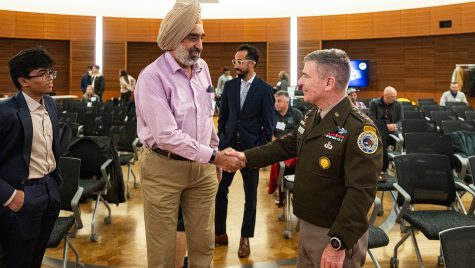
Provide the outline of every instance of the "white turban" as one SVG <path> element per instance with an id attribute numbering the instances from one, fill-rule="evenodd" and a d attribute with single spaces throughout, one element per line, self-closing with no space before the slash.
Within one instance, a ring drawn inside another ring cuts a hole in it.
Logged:
<path id="1" fill-rule="evenodd" d="M 167 14 L 161 23 L 157 40 L 157 44 L 162 50 L 167 51 L 175 49 L 182 40 L 192 31 L 194 27 L 201 19 L 201 9 L 198 0 L 193 0 L 190 2 L 176 2 L 172 9 Z"/>

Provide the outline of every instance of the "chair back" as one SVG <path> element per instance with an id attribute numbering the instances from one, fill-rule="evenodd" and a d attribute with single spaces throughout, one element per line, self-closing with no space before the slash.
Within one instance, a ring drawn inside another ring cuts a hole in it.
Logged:
<path id="1" fill-rule="evenodd" d="M 423 105 L 437 105 L 437 104 L 434 99 L 430 98 L 418 98 L 417 101 L 419 107 Z"/>
<path id="2" fill-rule="evenodd" d="M 449 108 L 453 108 L 455 106 L 468 106 L 467 103 L 459 101 L 458 102 L 456 101 L 449 101 L 445 103 L 445 106 Z"/>
<path id="3" fill-rule="evenodd" d="M 456 157 L 455 159 L 451 138 L 446 135 L 438 133 L 408 133 L 404 136 L 406 148 L 406 153 L 409 154 L 421 153 L 422 154 L 438 154 L 447 156 L 449 158 L 451 167 L 452 169 L 456 167 Z"/>
<path id="4" fill-rule="evenodd" d="M 409 154 L 396 156 L 394 159 L 397 175 L 398 183 L 411 197 L 410 204 L 431 204 L 449 207 L 455 200 L 455 183 L 453 177 L 452 171 L 448 157 L 444 155 L 432 154 Z M 398 195 L 398 205 L 402 206 L 403 200 Z"/>
<path id="5" fill-rule="evenodd" d="M 109 159 L 110 159 L 106 154 L 100 144 L 94 141 L 99 139 L 104 141 L 105 145 L 108 141 L 108 144 L 112 143 L 109 137 L 97 136 L 99 137 L 85 137 L 79 138 L 73 141 L 68 148 L 65 156 L 77 158 L 81 159 L 80 178 L 93 178 L 91 177 L 99 178 L 102 176 L 101 169 L 101 165 Z"/>
<path id="6" fill-rule="evenodd" d="M 72 211 L 71 202 L 78 189 L 79 185 L 79 180 L 81 163 L 81 159 L 68 157 L 61 157 L 59 163 L 59 170 L 62 177 L 64 181 L 62 188 L 60 189 L 61 201 L 61 210 Z"/>
<path id="7" fill-rule="evenodd" d="M 451 107 L 451 110 L 456 113 L 457 116 L 462 118 L 465 119 L 465 112 L 468 111 L 473 111 L 473 108 L 471 106 L 465 105 L 455 105 Z"/>
<path id="8" fill-rule="evenodd" d="M 430 121 L 423 119 L 406 119 L 401 121 L 403 136 L 407 133 L 418 132 L 430 132 L 435 133 L 437 130 L 436 126 L 434 121 Z"/>
<path id="9" fill-rule="evenodd" d="M 475 226 L 465 226 L 449 229 L 442 231 L 439 235 L 446 268 L 452 268 L 473 267 L 475 263 Z"/>
<path id="10" fill-rule="evenodd" d="M 444 134 L 445 134 L 457 131 L 475 131 L 475 126 L 474 122 L 470 121 L 464 121 L 456 120 L 452 119 L 454 120 L 443 120 L 442 123 L 442 130 Z"/>
<path id="11" fill-rule="evenodd" d="M 68 112 L 59 114 L 60 115 L 59 122 L 63 122 L 69 125 L 70 124 L 77 123 L 78 115 L 77 113 Z"/>
<path id="12" fill-rule="evenodd" d="M 465 111 L 465 117 L 464 117 L 466 121 L 473 121 L 471 122 L 475 121 L 475 111 Z"/>
<path id="13" fill-rule="evenodd" d="M 424 113 L 426 116 L 430 116 L 430 112 L 433 111 L 440 111 L 444 110 L 444 108 L 443 106 L 433 105 L 423 105 L 419 107 Z"/>
<path id="14" fill-rule="evenodd" d="M 404 109 L 403 111 L 402 118 L 405 119 L 423 119 L 425 118 L 424 113 L 420 111 L 408 110 L 408 111 Z"/>
<path id="15" fill-rule="evenodd" d="M 457 119 L 457 115 L 455 112 L 449 111 L 431 111 L 429 116 L 431 119 L 432 120 L 436 122 L 437 126 L 441 127 L 442 125 L 442 121 L 445 120 L 455 120 Z"/>

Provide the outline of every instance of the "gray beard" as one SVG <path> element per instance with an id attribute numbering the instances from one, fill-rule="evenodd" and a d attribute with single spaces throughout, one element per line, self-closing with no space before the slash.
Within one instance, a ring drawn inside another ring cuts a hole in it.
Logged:
<path id="1" fill-rule="evenodd" d="M 199 56 L 191 56 L 190 52 L 185 49 L 180 43 L 175 50 L 175 54 L 178 61 L 182 64 L 186 66 L 191 66 L 194 64 L 199 60 Z"/>

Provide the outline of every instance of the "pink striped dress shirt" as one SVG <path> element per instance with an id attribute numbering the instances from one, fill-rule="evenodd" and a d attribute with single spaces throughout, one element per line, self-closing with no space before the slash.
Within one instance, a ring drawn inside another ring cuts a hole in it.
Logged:
<path id="1" fill-rule="evenodd" d="M 139 75 L 134 93 L 137 117 L 137 128 L 138 136 L 142 143 L 149 148 L 159 148 L 197 162 L 206 163 L 210 160 L 213 150 L 218 147 L 218 139 L 213 122 L 214 108 L 214 92 L 208 92 L 208 88 L 212 85 L 208 66 L 205 61 L 201 59 L 192 66 L 192 75 L 190 79 L 186 74 L 186 70 L 180 66 L 169 52 L 166 52 L 145 68 Z"/>

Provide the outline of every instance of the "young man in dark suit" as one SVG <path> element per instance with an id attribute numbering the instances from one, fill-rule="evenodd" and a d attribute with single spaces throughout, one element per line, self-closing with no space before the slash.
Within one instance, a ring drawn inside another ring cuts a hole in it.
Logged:
<path id="1" fill-rule="evenodd" d="M 274 112 L 274 99 L 272 87 L 257 76 L 254 70 L 259 58 L 257 48 L 243 43 L 239 48 L 232 63 L 239 77 L 226 82 L 221 99 L 221 107 L 218 125 L 219 149 L 222 150 L 229 147 L 239 151 L 259 146 L 270 142 L 272 136 Z M 256 218 L 256 206 L 259 169 L 246 168 L 240 170 L 243 178 L 245 197 L 245 205 L 238 256 L 241 258 L 249 256 L 250 252 L 249 237 L 253 238 Z M 227 201 L 228 189 L 232 182 L 235 173 L 223 172 L 216 199 L 215 236 L 215 244 L 220 245 L 228 245 L 228 238 L 226 233 Z"/>
<path id="2" fill-rule="evenodd" d="M 34 47 L 20 52 L 9 61 L 9 67 L 12 80 L 19 91 L 16 95 L 0 103 L 0 205 L 0 240 L 4 253 L 4 260 L 8 267 L 40 267 L 49 237 L 60 210 L 60 200 L 59 187 L 63 182 L 56 167 L 59 160 L 59 131 L 57 115 L 57 108 L 52 98 L 46 95 L 52 91 L 53 81 L 57 71 L 53 71 L 54 61 L 42 47 Z"/>

